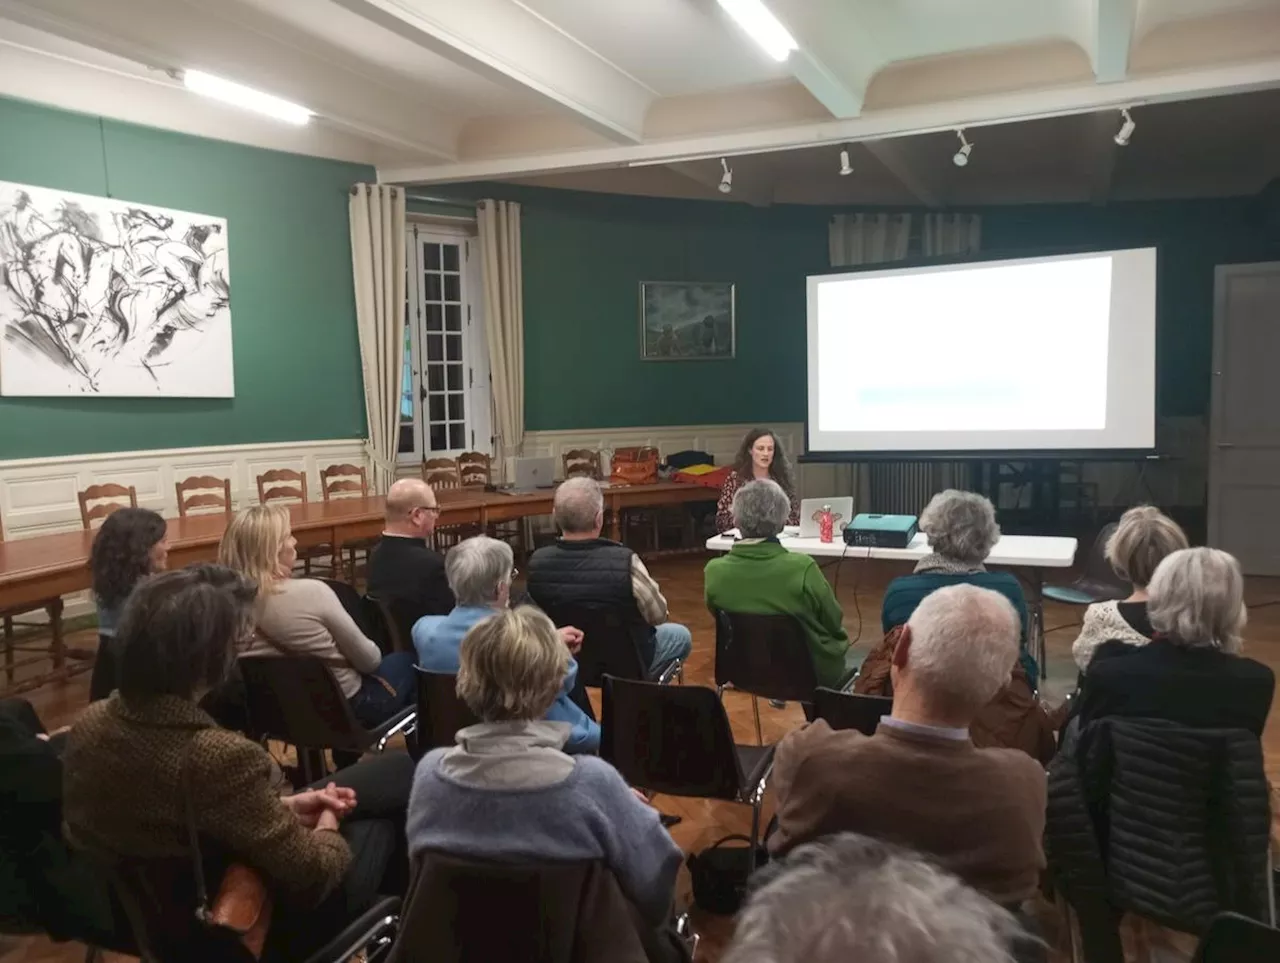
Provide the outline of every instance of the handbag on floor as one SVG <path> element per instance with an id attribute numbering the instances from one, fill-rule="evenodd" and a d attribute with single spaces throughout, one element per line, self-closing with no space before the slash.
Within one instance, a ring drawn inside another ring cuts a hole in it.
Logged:
<path id="1" fill-rule="evenodd" d="M 722 838 L 700 852 L 688 855 L 687 861 L 692 883 L 695 905 L 708 912 L 723 915 L 734 915 L 744 902 L 750 874 L 751 841 L 746 835 L 732 834 Z M 756 870 L 768 863 L 769 856 L 764 846 L 756 845 Z M 739 842 L 747 845 L 725 846 L 732 842 Z"/>

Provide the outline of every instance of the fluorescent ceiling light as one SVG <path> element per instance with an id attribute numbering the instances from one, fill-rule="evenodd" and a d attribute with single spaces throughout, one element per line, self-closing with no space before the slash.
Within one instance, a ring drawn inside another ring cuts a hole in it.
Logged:
<path id="1" fill-rule="evenodd" d="M 293 125 L 306 125 L 314 114 L 309 109 L 285 100 L 198 70 L 187 69 L 183 71 L 183 80 L 186 87 L 195 92 Z"/>
<path id="2" fill-rule="evenodd" d="M 744 31 L 776 61 L 785 62 L 792 51 L 798 49 L 797 43 L 785 27 L 760 0 L 718 0 L 721 7 L 727 11 Z"/>

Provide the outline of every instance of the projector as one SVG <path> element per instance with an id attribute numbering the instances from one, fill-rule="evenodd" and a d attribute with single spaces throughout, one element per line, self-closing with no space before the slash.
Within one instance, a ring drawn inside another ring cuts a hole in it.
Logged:
<path id="1" fill-rule="evenodd" d="M 917 532 L 917 516 L 860 513 L 844 528 L 844 540 L 848 546 L 884 548 L 907 548 Z"/>

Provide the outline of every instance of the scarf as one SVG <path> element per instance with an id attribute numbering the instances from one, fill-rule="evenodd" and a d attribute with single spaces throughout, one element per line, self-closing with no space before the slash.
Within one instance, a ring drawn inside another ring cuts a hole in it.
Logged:
<path id="1" fill-rule="evenodd" d="M 914 573 L 959 574 L 970 574 L 987 571 L 982 563 L 971 563 L 945 557 L 934 553 L 930 553 L 919 560 L 914 569 Z"/>

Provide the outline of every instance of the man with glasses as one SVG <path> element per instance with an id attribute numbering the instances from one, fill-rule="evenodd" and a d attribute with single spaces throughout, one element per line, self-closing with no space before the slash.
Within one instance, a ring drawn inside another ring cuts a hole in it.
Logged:
<path id="1" fill-rule="evenodd" d="M 397 622 L 408 636 L 409 628 L 425 615 L 448 615 L 456 603 L 447 581 L 443 556 L 431 548 L 429 543 L 440 511 L 433 490 L 421 479 L 400 479 L 391 486 L 386 497 L 386 527 L 371 554 L 368 569 L 368 593 L 389 604 Z"/>

